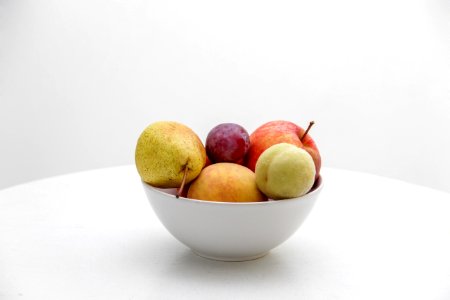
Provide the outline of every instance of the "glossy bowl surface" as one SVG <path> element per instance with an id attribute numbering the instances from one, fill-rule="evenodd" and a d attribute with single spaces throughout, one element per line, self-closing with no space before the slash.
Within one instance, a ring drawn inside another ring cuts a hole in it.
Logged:
<path id="1" fill-rule="evenodd" d="M 173 236 L 200 256 L 212 259 L 226 261 L 242 261 L 255 259 L 263 256 L 271 250 L 286 241 L 301 225 L 305 220 L 313 207 L 319 195 L 323 185 L 321 177 L 316 184 L 308 194 L 298 198 L 274 201 L 238 203 L 203 201 L 174 196 L 177 189 L 161 189 L 153 187 L 143 182 L 143 186 L 148 199 L 156 214 L 162 223 Z"/>

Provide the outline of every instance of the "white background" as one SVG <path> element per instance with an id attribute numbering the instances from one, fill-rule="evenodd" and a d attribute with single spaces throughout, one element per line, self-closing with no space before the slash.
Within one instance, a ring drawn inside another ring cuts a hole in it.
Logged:
<path id="1" fill-rule="evenodd" d="M 341 1 L 219 1 L 79 0 L 0 0 L 0 188 L 39 178 L 86 169 L 133 163 L 135 142 L 141 131 L 151 122 L 163 119 L 177 120 L 191 127 L 204 139 L 209 129 L 221 122 L 238 122 L 250 132 L 266 121 L 283 118 L 305 126 L 311 119 L 317 122 L 311 133 L 320 148 L 325 166 L 365 171 L 450 191 L 450 27 L 450 7 L 445 0 Z"/>

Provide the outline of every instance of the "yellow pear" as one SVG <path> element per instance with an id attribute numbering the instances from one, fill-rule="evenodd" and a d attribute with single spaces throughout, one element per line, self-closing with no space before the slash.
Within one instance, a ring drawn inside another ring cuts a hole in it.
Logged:
<path id="1" fill-rule="evenodd" d="M 283 199 L 299 197 L 307 193 L 313 186 L 315 179 L 316 171 L 314 162 L 310 154 L 304 149 L 288 143 L 280 143 L 272 146 L 265 150 L 258 159 L 255 170 L 256 180 L 257 186 L 264 194 L 273 199 Z"/>
<path id="2" fill-rule="evenodd" d="M 145 128 L 138 139 L 135 151 L 135 161 L 138 172 L 143 181 L 153 186 L 163 188 L 176 188 L 181 186 L 186 172 L 186 178 L 185 183 L 188 183 L 198 176 L 206 163 L 206 152 L 204 146 L 199 138 L 193 130 L 183 124 L 171 121 L 160 121 L 152 124 Z"/>

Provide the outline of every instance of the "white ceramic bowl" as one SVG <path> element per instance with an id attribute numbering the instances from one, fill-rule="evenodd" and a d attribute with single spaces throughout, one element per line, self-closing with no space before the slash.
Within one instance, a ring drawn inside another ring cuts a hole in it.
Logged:
<path id="1" fill-rule="evenodd" d="M 226 261 L 240 261 L 256 259 L 265 255 L 272 249 L 286 241 L 300 226 L 309 214 L 317 199 L 323 185 L 321 177 L 314 188 L 307 194 L 298 198 L 274 201 L 241 203 L 214 202 L 175 197 L 176 189 L 159 189 L 143 183 L 147 197 L 160 221 L 174 237 L 187 246 L 200 256 L 212 259 Z"/>

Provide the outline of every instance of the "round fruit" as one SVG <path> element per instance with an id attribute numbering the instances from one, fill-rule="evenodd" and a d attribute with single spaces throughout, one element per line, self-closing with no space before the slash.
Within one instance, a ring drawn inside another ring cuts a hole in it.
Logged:
<path id="1" fill-rule="evenodd" d="M 255 180 L 255 174 L 249 169 L 243 166 L 233 163 L 216 163 L 204 168 L 198 177 L 190 185 L 188 193 L 188 198 L 211 201 L 230 202 L 256 202 L 266 200 L 266 196 L 258 190 Z"/>
<path id="2" fill-rule="evenodd" d="M 232 123 L 224 123 L 216 126 L 209 132 L 206 141 L 206 151 L 208 156 L 214 163 L 223 162 L 230 162 L 240 164 L 244 164 L 244 158 L 250 146 L 250 138 L 248 132 L 240 125 Z"/>
<path id="3" fill-rule="evenodd" d="M 280 120 L 268 122 L 262 125 L 253 132 L 250 136 L 251 145 L 246 158 L 246 166 L 252 170 L 255 171 L 256 164 L 259 157 L 266 149 L 273 145 L 281 143 L 289 143 L 304 149 L 311 155 L 315 163 L 316 171 L 316 180 L 319 176 L 321 167 L 321 157 L 318 149 L 314 141 L 311 136 L 307 134 L 314 122 L 311 122 L 306 130 L 295 124 L 289 121 Z"/>
<path id="4" fill-rule="evenodd" d="M 268 197 L 274 199 L 283 199 L 299 197 L 307 193 L 313 186 L 315 179 L 315 164 L 310 154 L 305 150 L 289 143 L 280 143 L 270 147 L 261 154 L 256 164 L 256 182 L 259 189 Z"/>

